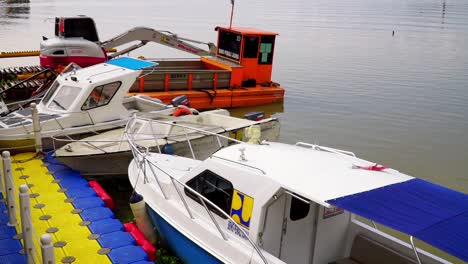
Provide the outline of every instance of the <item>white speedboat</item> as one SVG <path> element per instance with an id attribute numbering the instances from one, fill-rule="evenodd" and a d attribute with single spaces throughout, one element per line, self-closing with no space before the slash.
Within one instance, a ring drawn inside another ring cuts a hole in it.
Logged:
<path id="1" fill-rule="evenodd" d="M 163 238 L 184 263 L 292 263 L 296 264 L 353 263 L 450 263 L 449 261 L 418 248 L 413 244 L 413 239 L 419 239 L 464 261 L 468 261 L 468 195 L 406 175 L 397 171 L 357 158 L 350 152 L 302 143 L 294 145 L 267 142 L 259 145 L 240 143 L 223 148 L 203 161 L 188 158 L 148 152 L 129 137 L 135 157 L 128 168 L 129 179 L 136 192 L 143 196 L 150 218 Z M 382 225 L 409 234 L 405 241 L 382 232 Z M 361 216 L 371 221 L 365 221 L 355 215 Z"/>
<path id="2" fill-rule="evenodd" d="M 221 109 L 198 113 L 194 115 L 174 116 L 161 115 L 154 119 L 140 118 L 133 118 L 126 127 L 135 142 L 141 147 L 147 148 L 152 152 L 170 153 L 174 155 L 189 157 L 202 160 L 208 157 L 220 147 L 214 141 L 219 138 L 212 135 L 186 129 L 182 126 L 172 126 L 173 123 L 192 127 L 235 138 L 248 140 L 252 137 L 245 136 L 245 129 L 257 125 L 259 132 L 258 141 L 264 140 L 275 141 L 279 138 L 280 124 L 277 118 L 270 118 L 254 121 L 229 116 L 229 111 Z M 118 176 L 127 175 L 129 163 L 133 157 L 130 146 L 124 136 L 125 128 L 120 128 L 81 139 L 76 141 L 64 137 L 54 139 L 58 142 L 71 142 L 56 150 L 54 156 L 59 160 L 73 169 L 80 171 L 82 175 L 90 177 L 99 176 Z M 228 140 L 221 139 L 223 146 L 227 146 Z M 191 140 L 191 145 L 187 144 L 187 139 Z"/>
<path id="3" fill-rule="evenodd" d="M 93 66 L 76 70 L 59 75 L 37 107 L 41 131 L 40 130 L 44 148 L 52 148 L 50 138 L 55 135 L 60 134 L 78 138 L 100 131 L 107 130 L 125 125 L 129 118 L 134 114 L 161 112 L 172 113 L 173 107 L 164 104 L 158 100 L 143 96 L 126 96 L 127 92 L 140 74 L 143 68 L 154 66 L 156 63 L 124 57 Z M 34 149 L 34 140 L 31 108 L 26 108 L 11 113 L 4 117 L 0 117 L 0 149 L 17 150 L 23 150 Z"/>

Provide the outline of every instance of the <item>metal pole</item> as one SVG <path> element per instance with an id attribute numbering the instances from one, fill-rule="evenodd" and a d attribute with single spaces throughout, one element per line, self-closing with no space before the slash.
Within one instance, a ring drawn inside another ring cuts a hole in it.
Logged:
<path id="1" fill-rule="evenodd" d="M 32 223 L 30 209 L 30 198 L 28 188 L 28 186 L 23 184 L 19 188 L 20 192 L 19 196 L 20 204 L 20 212 L 22 231 L 23 242 L 26 256 L 27 256 L 27 264 L 34 264 L 34 245 L 32 235 Z"/>
<path id="2" fill-rule="evenodd" d="M 190 149 L 193 159 L 196 159 L 193 148 L 192 147 L 191 143 L 189 138 L 185 127 L 184 126 L 184 131 L 186 139 Z"/>
<path id="3" fill-rule="evenodd" d="M 32 115 L 33 130 L 34 134 L 35 143 L 36 153 L 41 152 L 42 150 L 41 130 L 39 119 L 38 111 L 37 110 L 36 103 L 31 103 Z"/>
<path id="4" fill-rule="evenodd" d="M 14 190 L 12 175 L 12 167 L 11 163 L 10 152 L 5 150 L 2 154 L 3 158 L 4 170 L 4 183 L 6 194 L 8 210 L 9 219 L 8 226 L 16 226 L 18 223 L 16 217 L 15 209 L 16 205 L 15 201 Z"/>
<path id="5" fill-rule="evenodd" d="M 232 27 L 232 23 L 234 8 L 234 0 L 231 0 L 231 11 L 230 20 L 230 24 L 229 29 L 233 28 Z"/>
<path id="6" fill-rule="evenodd" d="M 421 263 L 416 247 L 413 240 L 413 236 L 410 236 L 410 242 L 412 246 L 412 248 L 415 254 L 416 259 L 418 264 L 422 264 Z"/>
<path id="7" fill-rule="evenodd" d="M 44 264 L 55 264 L 55 257 L 54 250 L 52 242 L 52 237 L 48 234 L 43 234 L 40 239 L 41 244 L 42 262 Z"/>
<path id="8" fill-rule="evenodd" d="M 222 230 L 221 229 L 218 223 L 214 217 L 211 212 L 206 205 L 204 200 L 200 197 L 202 196 L 198 196 L 199 200 L 203 203 L 202 204 L 206 210 L 212 221 L 215 225 L 221 235 L 224 240 L 228 240 L 226 236 Z"/>

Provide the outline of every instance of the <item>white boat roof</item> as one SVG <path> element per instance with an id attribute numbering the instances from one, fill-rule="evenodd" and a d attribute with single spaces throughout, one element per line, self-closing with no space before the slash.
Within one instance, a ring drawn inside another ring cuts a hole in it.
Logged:
<path id="1" fill-rule="evenodd" d="M 268 142 L 267 145 L 239 144 L 225 148 L 217 152 L 213 156 L 234 161 L 263 170 L 266 174 L 265 176 L 270 178 L 286 189 L 309 199 L 324 206 L 330 206 L 326 201 L 332 199 L 354 194 L 413 179 L 413 177 L 400 173 L 392 169 L 387 169 L 383 171 L 373 171 L 357 168 L 352 165 L 364 166 L 375 165 L 375 164 L 347 155 L 286 144 Z M 244 152 L 246 161 L 240 161 L 240 148 L 245 148 Z"/>
<path id="2" fill-rule="evenodd" d="M 122 78 L 122 76 L 129 74 L 134 74 L 135 70 L 128 69 L 110 64 L 104 63 L 99 64 L 83 68 L 75 72 L 71 72 L 64 74 L 63 78 L 68 79 L 66 80 L 71 81 L 70 77 L 76 77 L 78 83 L 91 83 L 89 82 L 96 83 L 101 81 L 110 80 L 116 78 Z"/>

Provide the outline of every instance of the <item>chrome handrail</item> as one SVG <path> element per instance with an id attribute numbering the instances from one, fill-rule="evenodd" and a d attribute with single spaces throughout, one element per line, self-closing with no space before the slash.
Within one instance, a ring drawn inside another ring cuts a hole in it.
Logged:
<path id="1" fill-rule="evenodd" d="M 181 185 L 194 195 L 199 199 L 203 200 L 203 205 L 205 209 L 209 211 L 209 209 L 206 204 L 207 203 L 219 213 L 231 221 L 241 232 L 243 236 L 247 238 L 250 243 L 254 248 L 261 258 L 265 264 L 269 264 L 263 255 L 258 247 L 251 239 L 246 232 L 242 229 L 240 225 L 236 223 L 232 217 L 227 214 L 221 209 L 219 207 L 191 188 L 175 178 L 160 168 L 154 163 L 150 160 L 144 155 L 141 156 L 146 160 L 148 164 L 152 165 L 165 174 L 171 179 L 172 184 L 177 191 L 178 189 L 179 196 L 182 202 L 186 205 L 185 208 L 188 211 L 186 212 L 194 218 L 191 219 L 195 219 L 192 214 L 183 195 L 180 194 L 180 189 L 179 191 L 175 182 Z M 214 217 L 210 217 L 213 222 L 215 226 L 217 226 L 219 232 L 223 239 L 228 240 L 224 233 L 219 229 L 219 224 Z M 138 152 L 139 152 L 138 148 L 132 145 Z M 155 175 L 154 173 L 154 177 L 158 177 Z"/>
<path id="2" fill-rule="evenodd" d="M 131 126 L 130 124 L 134 123 L 134 120 L 143 120 L 149 122 L 150 124 L 153 123 L 165 124 L 171 126 L 175 126 L 183 128 L 184 130 L 187 129 L 202 133 L 208 135 L 217 137 L 218 144 L 222 147 L 220 139 L 225 139 L 234 143 L 243 144 L 248 144 L 248 143 L 235 139 L 220 134 L 205 130 L 196 128 L 181 124 L 171 121 L 167 121 L 151 119 L 143 117 L 133 117 L 127 122 L 126 131 Z M 246 167 L 260 171 L 262 174 L 266 175 L 265 171 L 257 167 L 242 163 L 229 159 L 216 156 L 212 154 L 209 158 L 216 158 L 220 159 Z M 191 144 L 189 139 L 187 137 L 187 141 L 193 157 L 195 158 Z M 152 136 L 147 134 L 137 133 L 140 135 L 145 135 Z M 132 134 L 133 133 L 124 132 L 128 134 Z M 149 140 L 149 138 L 145 140 Z"/>
<path id="3" fill-rule="evenodd" d="M 417 261 L 418 264 L 421 264 L 420 258 L 413 240 L 413 236 L 410 236 L 410 242 L 412 246 L 413 252 L 414 250 L 415 257 Z"/>
<path id="4" fill-rule="evenodd" d="M 263 170 L 257 167 L 246 164 L 233 160 L 232 160 L 225 158 L 213 155 L 209 158 L 215 158 L 219 159 L 233 163 L 250 168 L 255 169 L 259 171 L 264 175 L 266 175 L 266 172 Z"/>
<path id="5" fill-rule="evenodd" d="M 32 126 L 32 117 L 30 116 L 6 116 L 2 118 L 16 119 L 23 129 L 25 134 L 31 134 L 33 130 L 29 131 L 25 125 L 25 123 Z M 72 112 L 60 113 L 65 115 L 72 114 L 81 114 L 86 113 L 91 123 L 89 124 L 81 125 L 84 126 L 89 126 L 94 129 L 99 126 L 105 125 L 109 125 L 107 122 L 99 123 L 94 122 L 89 112 L 90 111 L 84 111 L 82 112 Z M 55 114 L 39 113 L 39 116 L 52 116 L 52 118 L 48 120 L 54 120 L 57 124 L 59 127 L 58 131 L 63 131 L 67 129 L 73 127 L 64 127 L 62 123 L 60 123 L 59 118 Z M 19 136 L 23 134 L 12 134 L 10 135 L 4 135 L 7 136 Z M 57 131 L 57 129 L 51 129 L 46 131 Z M 114 120 L 117 122 L 121 122 L 126 120 Z M 41 131 L 42 133 L 42 128 Z"/>
<path id="6" fill-rule="evenodd" d="M 327 151 L 330 152 L 338 154 L 345 154 L 354 157 L 356 157 L 355 153 L 349 151 L 333 148 L 321 146 L 320 145 L 312 144 L 304 142 L 297 142 L 295 145 L 297 146 L 311 148 L 317 150 Z"/>
<path id="7" fill-rule="evenodd" d="M 265 257 L 261 252 L 260 248 L 256 245 L 240 225 L 235 222 L 233 218 L 205 197 L 194 190 L 171 175 L 148 158 L 147 159 L 148 153 L 142 153 L 133 140 L 131 133 L 127 134 L 128 127 L 126 127 L 125 132 L 128 142 L 132 149 L 132 152 L 137 163 L 142 159 L 150 168 L 153 167 L 169 177 L 171 180 L 172 185 L 176 190 L 180 199 L 184 205 L 188 215 L 192 220 L 195 219 L 190 209 L 184 196 L 180 192 L 177 186 L 177 183 L 183 187 L 198 198 L 209 215 L 211 220 L 224 240 L 230 240 L 221 229 L 217 220 L 211 213 L 209 206 L 229 221 L 233 223 L 242 234 L 246 238 L 265 264 L 269 264 Z M 242 141 L 235 140 L 227 137 L 199 129 L 185 126 L 168 122 L 153 120 L 148 120 L 176 126 L 180 126 L 221 137 L 221 138 L 225 138 L 242 143 Z M 163 189 L 156 174 L 153 169 L 150 169 L 160 189 Z M 163 197 L 167 200 L 170 198 L 163 193 Z M 139 171 L 143 169 L 139 166 L 137 166 Z M 130 120 L 126 124 L 130 124 Z"/>
<path id="8" fill-rule="evenodd" d="M 63 142 L 67 143 L 80 142 L 90 145 L 90 146 L 103 152 L 104 154 L 108 152 L 99 147 L 92 143 L 128 143 L 128 139 L 125 138 L 125 133 L 122 133 L 120 140 L 114 139 L 110 140 L 102 139 L 85 139 L 87 138 L 75 139 L 71 138 L 68 134 L 60 134 L 54 135 L 50 137 L 54 142 Z M 133 139 L 134 142 L 147 142 L 145 141 L 155 140 L 155 145 L 158 149 L 158 152 L 161 153 L 160 144 L 156 141 L 159 139 L 163 139 L 167 140 L 173 137 L 179 137 L 183 135 L 174 135 L 160 134 L 160 137 L 153 137 Z M 124 128 L 124 125 L 118 125 L 110 129 Z M 200 132 L 194 132 L 192 133 L 184 133 L 184 135 L 189 136 L 193 134 L 197 134 Z M 135 133 L 135 134 L 151 136 L 153 134 Z M 127 133 L 127 135 L 133 134 L 134 133 Z M 189 144 L 191 144 L 189 138 L 188 140 Z M 221 147 L 220 141 L 218 142 Z M 192 148 L 193 150 L 193 146 L 189 146 Z M 214 127 L 217 128 L 222 128 L 220 127 Z M 104 133 L 108 131 L 106 130 Z M 119 150 L 121 146 L 120 144 Z M 99 134 L 98 132 L 95 133 Z M 152 126 L 151 127 L 152 130 Z"/>

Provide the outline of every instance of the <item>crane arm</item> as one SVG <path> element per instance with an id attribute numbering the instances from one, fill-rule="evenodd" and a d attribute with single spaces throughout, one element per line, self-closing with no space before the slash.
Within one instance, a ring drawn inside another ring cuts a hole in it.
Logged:
<path id="1" fill-rule="evenodd" d="M 136 27 L 115 37 L 101 43 L 101 47 L 107 50 L 108 49 L 113 48 L 135 41 L 140 41 L 140 43 L 131 46 L 125 49 L 115 53 L 110 56 L 112 58 L 131 51 L 145 45 L 149 42 L 154 42 L 173 48 L 193 54 L 201 56 L 214 55 L 216 54 L 216 46 L 212 43 L 207 43 L 184 38 L 180 38 L 175 34 L 168 31 L 160 31 L 144 27 Z M 204 44 L 208 45 L 209 51 L 205 50 L 188 43 L 187 41 L 199 44 Z"/>

